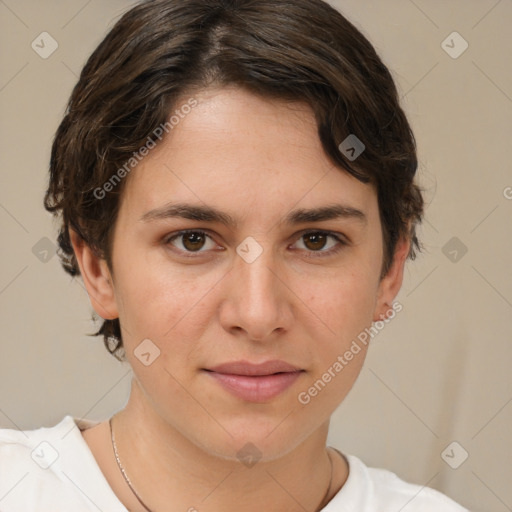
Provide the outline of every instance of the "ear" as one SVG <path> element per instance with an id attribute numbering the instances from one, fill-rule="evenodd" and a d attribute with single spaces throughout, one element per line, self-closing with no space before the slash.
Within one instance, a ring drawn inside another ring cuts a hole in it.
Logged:
<path id="1" fill-rule="evenodd" d="M 114 319 L 118 318 L 118 310 L 115 297 L 112 277 L 105 260 L 98 257 L 94 252 L 72 228 L 69 228 L 69 235 L 81 273 L 82 278 L 90 299 L 93 308 L 98 315 L 104 319 Z"/>
<path id="2" fill-rule="evenodd" d="M 406 260 L 409 253 L 411 243 L 410 239 L 402 238 L 397 243 L 392 263 L 386 275 L 380 280 L 378 291 L 376 305 L 375 307 L 373 321 L 381 320 L 386 317 L 392 302 L 398 293 L 401 287 L 403 279 L 403 273 Z"/>

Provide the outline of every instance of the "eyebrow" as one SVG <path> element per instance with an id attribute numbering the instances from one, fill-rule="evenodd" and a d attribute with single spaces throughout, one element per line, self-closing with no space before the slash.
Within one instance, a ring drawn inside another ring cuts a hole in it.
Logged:
<path id="1" fill-rule="evenodd" d="M 238 224 L 237 220 L 229 214 L 210 206 L 184 203 L 168 203 L 162 207 L 151 210 L 142 215 L 139 220 L 143 222 L 172 218 L 184 218 L 190 220 L 223 224 L 231 228 L 235 228 Z M 339 204 L 333 204 L 320 207 L 308 209 L 301 208 L 289 212 L 279 224 L 289 224 L 291 225 L 312 222 L 317 222 L 340 219 L 354 219 L 366 225 L 368 220 L 364 212 L 351 206 Z"/>

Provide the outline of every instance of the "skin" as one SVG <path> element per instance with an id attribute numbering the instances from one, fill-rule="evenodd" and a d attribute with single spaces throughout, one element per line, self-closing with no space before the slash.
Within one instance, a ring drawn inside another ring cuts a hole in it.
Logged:
<path id="1" fill-rule="evenodd" d="M 366 352 L 365 346 L 308 404 L 300 404 L 297 394 L 308 389 L 347 350 L 357 335 L 385 314 L 400 288 L 410 241 L 400 240 L 389 273 L 379 281 L 383 255 L 383 242 L 376 191 L 333 165 L 322 150 L 312 109 L 308 105 L 263 99 L 236 87 L 206 90 L 193 95 L 199 103 L 126 179 L 113 238 L 112 270 L 70 231 L 83 279 L 95 311 L 104 319 L 120 318 L 127 357 L 134 374 L 128 405 L 113 418 L 120 459 L 136 490 L 153 512 L 174 506 L 173 510 L 226 511 L 292 511 L 315 510 L 327 490 L 331 473 L 329 455 L 335 465 L 329 499 L 341 488 L 349 473 L 345 459 L 325 448 L 330 416 L 348 393 L 361 370 Z M 304 370 L 290 388 L 264 403 L 247 402 L 230 394 L 201 369 L 240 359 L 257 362 L 280 358 Z M 143 510 L 124 481 L 113 456 L 107 421 L 82 433 L 112 489 L 129 510 Z M 173 218 L 143 222 L 140 216 L 171 201 L 213 206 L 238 220 L 236 228 L 213 222 Z M 324 206 L 341 203 L 363 211 L 366 221 L 344 218 L 290 225 L 282 221 L 291 210 Z M 133 353 L 143 339 L 151 339 L 161 354 L 147 367 Z M 235 250 L 250 235 L 264 250 L 256 260 L 248 264 Z M 261 460 L 249 469 L 235 455 L 249 441 L 261 451 Z M 184 229 L 199 229 L 211 236 L 195 246 L 178 237 L 169 243 L 168 237 Z M 347 244 L 327 236 L 322 246 L 302 231 L 331 231 Z M 339 253 L 324 255 L 332 248 L 340 247 Z"/>

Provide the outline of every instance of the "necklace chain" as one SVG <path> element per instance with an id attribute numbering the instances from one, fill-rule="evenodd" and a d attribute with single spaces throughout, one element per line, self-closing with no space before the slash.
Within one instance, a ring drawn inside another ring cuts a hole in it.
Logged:
<path id="1" fill-rule="evenodd" d="M 113 445 L 115 456 L 118 466 L 121 471 L 124 478 L 126 482 L 135 496 L 143 507 L 144 507 L 147 512 L 152 512 L 145 504 L 142 500 L 137 492 L 132 485 L 129 478 L 126 473 L 120 461 L 115 441 L 113 429 L 112 424 L 112 418 L 110 418 L 109 423 L 111 434 L 112 445 Z"/>
<path id="2" fill-rule="evenodd" d="M 143 501 L 133 486 L 125 470 L 120 461 L 119 455 L 117 450 L 117 446 L 115 442 L 114 434 L 112 424 L 112 416 L 109 420 L 109 423 L 111 435 L 111 439 L 117 464 L 121 472 L 124 479 L 133 493 L 137 499 L 147 512 L 152 512 Z M 330 467 L 331 471 L 329 484 L 326 492 L 316 512 L 320 512 L 325 505 L 327 504 L 330 491 L 331 491 L 333 476 L 333 466 L 332 457 L 328 454 L 329 459 L 330 463 Z"/>

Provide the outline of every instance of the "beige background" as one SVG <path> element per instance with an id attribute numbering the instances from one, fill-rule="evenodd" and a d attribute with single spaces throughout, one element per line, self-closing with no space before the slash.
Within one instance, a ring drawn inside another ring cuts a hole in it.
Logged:
<path id="1" fill-rule="evenodd" d="M 427 250 L 414 262 L 409 262 L 402 291 L 397 298 L 405 308 L 374 340 L 365 368 L 350 395 L 334 415 L 329 442 L 360 457 L 369 465 L 387 467 L 405 479 L 435 487 L 475 511 L 498 512 L 512 510 L 512 378 L 510 368 L 512 356 L 512 225 L 512 167 L 510 156 L 512 125 L 511 0 L 358 0 L 338 0 L 332 2 L 369 37 L 396 78 L 419 145 L 421 183 L 428 189 L 427 219 L 420 233 Z M 65 414 L 102 420 L 124 406 L 129 389 L 131 371 L 106 353 L 101 339 L 85 336 L 94 330 L 88 298 L 80 281 L 73 282 L 61 269 L 56 255 L 44 263 L 40 258 L 48 239 L 55 241 L 56 229 L 42 205 L 51 142 L 71 90 L 86 58 L 130 1 L 77 0 L 61 1 L 0 0 L 0 63 L 1 150 L 0 215 L 1 234 L 0 305 L 2 328 L 0 367 L 0 427 L 28 429 L 56 424 Z M 42 59 L 31 47 L 31 43 L 42 31 L 48 31 L 60 46 L 48 59 Z M 455 30 L 470 44 L 467 50 L 454 60 L 440 44 Z M 440 455 L 453 440 L 462 445 L 452 453 L 456 460 L 465 448 L 470 457 L 457 469 L 450 469 Z M 468 251 L 454 263 L 446 244 L 454 236 Z"/>

